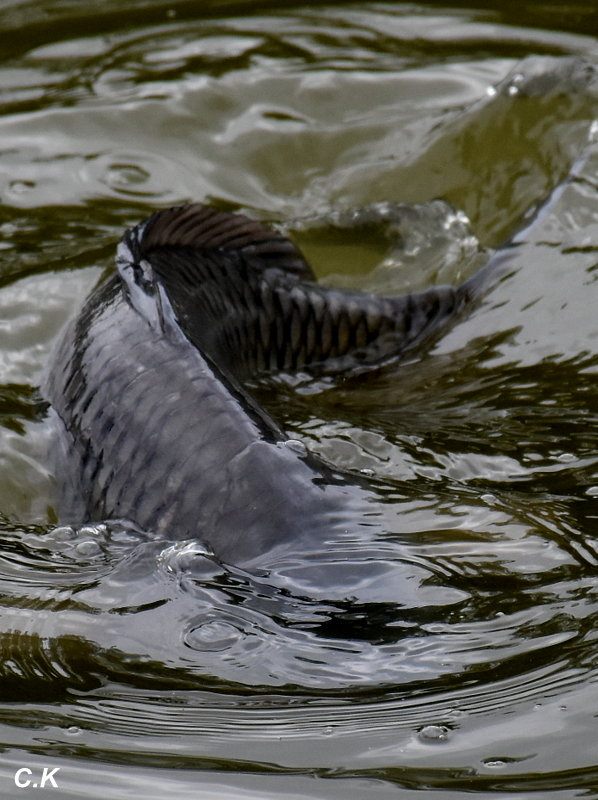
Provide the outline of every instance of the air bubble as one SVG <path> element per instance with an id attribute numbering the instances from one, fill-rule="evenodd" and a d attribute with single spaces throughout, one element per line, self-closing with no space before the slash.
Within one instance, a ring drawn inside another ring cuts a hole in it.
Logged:
<path id="1" fill-rule="evenodd" d="M 524 75 L 521 73 L 516 73 L 512 78 L 507 85 L 506 89 L 508 96 L 515 96 L 519 94 L 521 85 L 524 79 Z"/>
<path id="2" fill-rule="evenodd" d="M 86 557 L 97 555 L 100 551 L 100 546 L 98 542 L 94 541 L 86 541 L 78 543 L 75 547 L 76 554 Z"/>
<path id="3" fill-rule="evenodd" d="M 304 456 L 307 455 L 307 449 L 305 444 L 301 440 L 293 439 L 289 439 L 285 441 L 285 446 L 292 451 Z"/>
<path id="4" fill-rule="evenodd" d="M 229 623 L 217 621 L 211 621 L 189 630 L 184 637 L 184 641 L 187 646 L 195 650 L 206 652 L 216 652 L 228 649 L 241 637 L 241 632 Z"/>
<path id="5" fill-rule="evenodd" d="M 220 571 L 220 567 L 213 559 L 213 552 L 198 540 L 187 540 L 168 546 L 157 555 L 157 564 L 171 574 L 180 575 L 185 574 L 197 580 L 208 580 Z"/>
<path id="6" fill-rule="evenodd" d="M 419 730 L 418 736 L 420 740 L 426 743 L 441 743 L 449 740 L 450 734 L 450 730 L 448 727 L 441 725 L 428 725 Z"/>
<path id="7" fill-rule="evenodd" d="M 482 764 L 486 767 L 490 769 L 498 769 L 506 767 L 506 761 L 499 759 L 489 759 L 483 761 Z"/>
<path id="8" fill-rule="evenodd" d="M 56 541 L 69 541 L 76 537 L 76 531 L 70 526 L 59 526 L 51 531 L 49 535 Z"/>
<path id="9" fill-rule="evenodd" d="M 85 525 L 78 529 L 78 535 L 81 537 L 94 537 L 105 536 L 106 532 L 106 526 L 101 524 L 96 526 L 92 525 Z"/>
<path id="10" fill-rule="evenodd" d="M 31 181 L 23 180 L 14 180 L 9 184 L 9 188 L 12 193 L 17 194 L 23 194 L 27 192 L 35 187 L 35 183 Z"/>
<path id="11" fill-rule="evenodd" d="M 481 496 L 481 500 L 485 503 L 489 505 L 495 505 L 499 502 L 496 496 L 490 493 L 486 493 L 482 495 Z"/>
<path id="12" fill-rule="evenodd" d="M 561 462 L 562 463 L 568 463 L 572 462 L 576 460 L 576 456 L 571 453 L 565 452 L 557 456 L 557 461 Z"/>

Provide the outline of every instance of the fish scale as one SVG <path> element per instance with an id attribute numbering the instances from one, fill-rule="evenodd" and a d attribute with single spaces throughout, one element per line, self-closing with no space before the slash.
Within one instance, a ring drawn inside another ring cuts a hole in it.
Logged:
<path id="1" fill-rule="evenodd" d="M 459 313 L 473 294 L 472 287 L 438 287 L 400 297 L 378 297 L 326 288 L 315 283 L 312 270 L 291 241 L 246 216 L 220 212 L 197 204 L 162 210 L 126 233 L 117 251 L 117 272 L 92 293 L 80 315 L 64 334 L 45 391 L 59 417 L 65 446 L 58 449 L 68 454 L 66 487 L 78 486 L 89 521 L 121 517 L 170 539 L 200 538 L 219 558 L 241 564 L 308 543 L 327 541 L 336 529 L 346 534 L 352 524 L 361 525 L 367 514 L 367 502 L 362 503 L 362 522 L 355 521 L 355 504 L 348 497 L 361 497 L 357 479 L 338 476 L 328 464 L 309 453 L 286 446 L 284 433 L 242 384 L 263 373 L 294 369 L 350 370 L 379 363 L 429 341 Z M 65 522 L 82 505 L 65 492 L 58 511 Z"/>

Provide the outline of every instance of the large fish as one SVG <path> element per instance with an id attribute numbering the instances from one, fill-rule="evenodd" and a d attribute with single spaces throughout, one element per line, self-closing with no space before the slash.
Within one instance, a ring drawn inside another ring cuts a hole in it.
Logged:
<path id="1" fill-rule="evenodd" d="M 254 220 L 201 205 L 187 205 L 159 211 L 126 233 L 118 248 L 115 273 L 92 293 L 80 315 L 68 328 L 55 355 L 45 391 L 59 419 L 66 453 L 60 476 L 70 500 L 59 510 L 63 516 L 73 513 L 72 495 L 80 498 L 79 521 L 124 518 L 169 539 L 199 539 L 209 544 L 216 556 L 229 563 L 246 564 L 306 540 L 322 540 L 343 522 L 343 480 L 319 459 L 287 442 L 285 434 L 244 388 L 244 379 L 266 372 L 321 366 L 337 370 L 376 364 L 430 341 L 478 295 L 490 274 L 497 273 L 496 259 L 459 287 L 439 287 L 396 297 L 380 297 L 319 287 L 307 262 L 289 239 Z"/>

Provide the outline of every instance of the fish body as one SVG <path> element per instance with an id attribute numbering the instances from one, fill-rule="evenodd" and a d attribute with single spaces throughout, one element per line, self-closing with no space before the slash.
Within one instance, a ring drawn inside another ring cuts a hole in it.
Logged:
<path id="1" fill-rule="evenodd" d="M 473 295 L 473 285 L 439 287 L 399 297 L 379 297 L 319 287 L 307 263 L 289 239 L 253 220 L 200 205 L 188 205 L 160 211 L 125 234 L 117 253 L 117 272 L 95 290 L 61 339 L 44 390 L 58 418 L 65 451 L 63 477 L 79 500 L 85 521 L 124 518 L 169 539 L 199 539 L 210 545 L 217 557 L 230 563 L 250 563 L 265 554 L 309 540 L 324 540 L 344 524 L 347 493 L 343 481 L 321 460 L 288 444 L 278 424 L 258 405 L 244 385 L 246 379 L 266 372 L 318 367 L 336 370 L 374 364 L 420 345 L 459 313 Z M 62 517 L 70 513 L 66 500 L 59 511 Z"/>

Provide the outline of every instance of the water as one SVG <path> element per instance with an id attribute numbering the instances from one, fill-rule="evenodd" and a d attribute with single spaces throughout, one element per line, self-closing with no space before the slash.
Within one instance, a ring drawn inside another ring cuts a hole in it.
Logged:
<path id="1" fill-rule="evenodd" d="M 58 2 L 5 2 L 0 10 L 3 45 L 0 66 L 0 431 L 1 755 L 0 792 L 20 797 L 13 775 L 42 784 L 44 768 L 57 768 L 55 796 L 69 798 L 319 798 L 501 797 L 565 799 L 598 795 L 596 744 L 598 496 L 596 279 L 598 263 L 597 81 L 583 64 L 557 60 L 572 55 L 597 64 L 596 12 L 591 4 L 529 6 L 509 2 L 420 5 L 150 2 Z M 111 261 L 120 231 L 163 204 L 206 198 L 280 224 L 299 242 L 326 283 L 391 293 L 467 276 L 518 229 L 513 273 L 427 353 L 354 377 L 297 375 L 256 386 L 256 395 L 287 431 L 292 448 L 308 447 L 354 475 L 372 502 L 368 542 L 353 538 L 326 553 L 328 576 L 336 564 L 339 581 L 294 596 L 270 577 L 222 567 L 199 542 L 165 543 L 125 522 L 59 527 L 52 510 L 53 478 L 44 455 L 50 441 L 46 407 L 37 390 L 57 334 Z M 350 586 L 365 563 L 373 580 Z M 525 227 L 560 184 L 537 222 Z"/>

